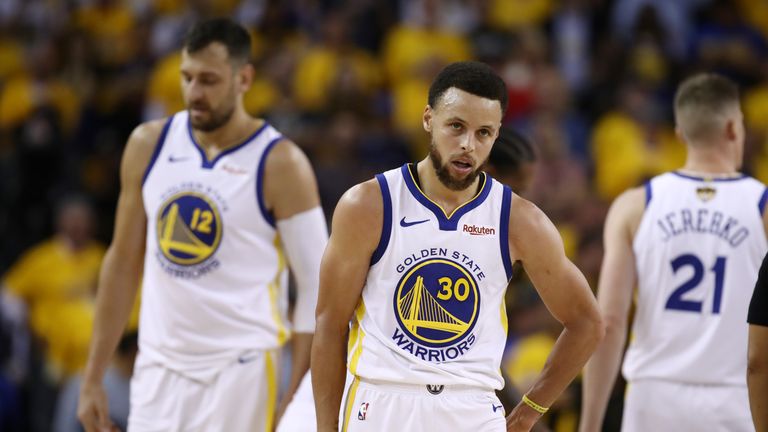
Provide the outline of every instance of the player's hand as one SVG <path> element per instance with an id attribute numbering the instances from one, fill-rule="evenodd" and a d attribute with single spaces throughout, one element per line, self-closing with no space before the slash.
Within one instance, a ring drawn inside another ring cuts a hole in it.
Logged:
<path id="1" fill-rule="evenodd" d="M 84 381 L 81 387 L 78 405 L 77 415 L 86 432 L 112 432 L 118 430 L 110 420 L 109 415 L 107 398 L 102 385 L 99 383 L 89 383 Z"/>
<path id="2" fill-rule="evenodd" d="M 536 431 L 540 429 L 534 428 L 541 415 L 521 403 L 513 409 L 513 410 L 507 418 L 506 424 L 507 428 L 507 432 L 525 432 Z"/>

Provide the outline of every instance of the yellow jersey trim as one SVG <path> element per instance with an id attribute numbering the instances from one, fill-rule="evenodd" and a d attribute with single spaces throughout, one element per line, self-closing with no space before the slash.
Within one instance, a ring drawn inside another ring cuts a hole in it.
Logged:
<path id="1" fill-rule="evenodd" d="M 273 351 L 265 351 L 265 363 L 267 387 L 267 391 L 266 424 L 265 431 L 273 431 L 274 415 L 277 403 L 277 374 L 273 359 Z"/>
<path id="2" fill-rule="evenodd" d="M 500 308 L 500 312 L 501 324 L 504 330 L 505 335 L 508 335 L 508 319 L 506 307 L 506 298 L 505 295 L 502 299 Z"/>
<path id="3" fill-rule="evenodd" d="M 355 315 L 355 322 L 353 325 L 353 330 L 355 334 L 355 347 L 354 352 L 350 351 L 352 354 L 349 369 L 352 374 L 356 375 L 358 363 L 363 351 L 363 341 L 366 333 L 360 328 L 361 322 L 365 314 L 366 309 L 362 298 L 359 305 L 357 308 Z"/>
<path id="4" fill-rule="evenodd" d="M 485 188 L 485 184 L 487 180 L 487 176 L 483 171 L 482 176 L 482 182 L 480 186 L 476 195 L 466 202 L 462 204 L 452 211 L 449 215 L 442 206 L 430 198 L 424 193 L 419 184 L 415 179 L 411 170 L 407 169 L 416 188 L 423 197 L 437 206 L 449 220 L 458 210 L 476 200 L 482 193 Z"/>
<path id="5" fill-rule="evenodd" d="M 356 394 L 359 384 L 359 378 L 355 377 L 347 393 L 345 408 L 344 423 L 343 421 L 341 432 L 347 432 L 347 428 L 348 428 L 355 400 Z"/>
<path id="6" fill-rule="evenodd" d="M 286 260 L 281 245 L 279 234 L 276 234 L 273 244 L 277 253 L 278 261 L 278 267 L 275 276 L 269 284 L 268 288 L 272 312 L 272 316 L 277 328 L 278 345 L 282 346 L 286 342 L 291 334 L 283 320 L 279 306 L 279 298 L 280 279 L 286 267 Z"/>

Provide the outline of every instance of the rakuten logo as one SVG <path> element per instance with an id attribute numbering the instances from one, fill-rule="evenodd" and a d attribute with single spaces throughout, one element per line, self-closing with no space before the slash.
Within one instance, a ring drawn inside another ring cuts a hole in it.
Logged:
<path id="1" fill-rule="evenodd" d="M 495 235 L 495 229 L 487 227 L 480 226 L 463 224 L 463 232 L 472 235 L 480 236 L 491 235 Z"/>

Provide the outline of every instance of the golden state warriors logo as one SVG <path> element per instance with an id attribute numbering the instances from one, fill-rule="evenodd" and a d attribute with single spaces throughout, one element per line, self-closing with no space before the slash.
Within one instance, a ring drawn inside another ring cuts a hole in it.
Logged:
<path id="1" fill-rule="evenodd" d="M 159 212 L 156 226 L 158 245 L 163 257 L 172 263 L 181 266 L 191 266 L 202 263 L 210 258 L 219 246 L 222 235 L 222 227 L 220 214 L 215 204 L 202 194 L 194 192 L 184 192 L 172 196 L 163 203 Z"/>
<path id="2" fill-rule="evenodd" d="M 476 281 L 470 272 L 460 265 L 447 259 L 430 259 L 416 265 L 407 271 L 401 279 L 395 291 L 394 302 L 395 315 L 402 333 L 396 330 L 393 339 L 401 348 L 425 360 L 439 362 L 453 359 L 464 353 L 474 342 L 475 337 L 471 333 L 478 317 L 480 305 L 480 296 Z M 415 342 L 418 346 L 409 345 L 404 336 Z"/>

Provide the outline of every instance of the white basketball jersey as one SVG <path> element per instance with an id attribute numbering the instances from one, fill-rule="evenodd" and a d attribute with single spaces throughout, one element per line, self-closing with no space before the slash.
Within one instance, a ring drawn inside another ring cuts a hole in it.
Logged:
<path id="1" fill-rule="evenodd" d="M 761 261 L 768 248 L 762 217 L 767 195 L 765 185 L 747 176 L 707 180 L 672 172 L 651 179 L 646 185 L 646 208 L 633 243 L 638 275 L 636 309 L 630 342 L 623 366 L 623 373 L 628 380 L 655 378 L 695 384 L 746 385 L 747 331 L 746 319 L 748 306 Z"/>
<path id="2" fill-rule="evenodd" d="M 484 174 L 480 176 L 481 190 L 473 199 L 447 216 L 440 207 L 422 193 L 408 167 L 404 166 L 376 176 L 382 191 L 384 206 L 384 221 L 380 244 L 374 254 L 360 302 L 354 318 L 349 341 L 349 366 L 351 373 L 365 379 L 387 382 L 436 385 L 461 384 L 489 388 L 501 388 L 503 384 L 499 369 L 506 338 L 507 324 L 504 296 L 511 271 L 508 243 L 508 230 L 511 190 Z"/>
<path id="3" fill-rule="evenodd" d="M 195 142 L 187 112 L 180 112 L 170 118 L 164 128 L 145 176 L 142 194 L 148 222 L 140 320 L 140 350 L 143 356 L 188 375 L 202 379 L 211 378 L 222 367 L 247 350 L 277 348 L 290 336 L 286 318 L 287 298 L 287 273 L 272 215 L 267 211 L 262 198 L 264 163 L 267 152 L 283 137 L 266 123 L 244 142 L 223 152 L 213 160 L 208 160 L 202 148 Z"/>

